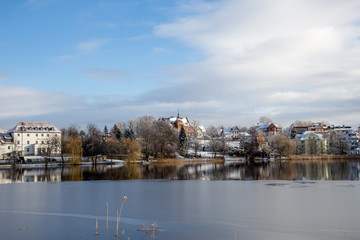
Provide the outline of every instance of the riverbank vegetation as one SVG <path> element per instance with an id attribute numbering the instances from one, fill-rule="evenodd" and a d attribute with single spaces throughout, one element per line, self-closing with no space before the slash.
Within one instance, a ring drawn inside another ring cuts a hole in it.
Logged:
<path id="1" fill-rule="evenodd" d="M 60 157 L 63 164 L 70 161 L 74 165 L 87 161 L 95 165 L 101 160 L 107 159 L 120 159 L 129 162 L 135 162 L 139 161 L 165 163 L 177 163 L 190 160 L 194 162 L 207 160 L 220 161 L 239 158 L 251 161 L 278 159 L 339 159 L 345 156 L 359 157 L 357 153 L 359 142 L 359 133 L 347 129 L 338 131 L 332 126 L 325 128 L 323 122 L 316 125 L 309 122 L 295 121 L 289 128 L 284 129 L 277 124 L 273 124 L 271 118 L 261 117 L 258 125 L 249 128 L 243 127 L 236 127 L 230 128 L 210 126 L 206 129 L 196 120 L 190 124 L 187 118 L 174 117 L 157 119 L 152 116 L 143 116 L 136 119 L 114 124 L 110 129 L 106 125 L 102 130 L 93 123 L 89 123 L 84 130 L 74 125 L 61 129 L 61 139 L 57 141 L 48 141 L 46 153 L 43 154 L 45 164 L 55 157 Z M 60 154 L 53 155 L 51 149 L 60 148 Z M 306 132 L 303 128 L 314 129 Z M 352 137 L 347 139 L 350 132 Z"/>

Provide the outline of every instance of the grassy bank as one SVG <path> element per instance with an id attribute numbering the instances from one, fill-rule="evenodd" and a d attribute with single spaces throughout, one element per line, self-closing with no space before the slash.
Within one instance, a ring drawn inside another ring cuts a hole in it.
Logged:
<path id="1" fill-rule="evenodd" d="M 353 160 L 360 160 L 360 155 L 350 155 L 332 156 L 328 155 L 320 156 L 305 156 L 293 155 L 289 160 L 293 161 L 294 160 L 302 160 L 300 161 L 309 160 L 322 160 L 337 161 L 342 160 L 340 161 Z"/>

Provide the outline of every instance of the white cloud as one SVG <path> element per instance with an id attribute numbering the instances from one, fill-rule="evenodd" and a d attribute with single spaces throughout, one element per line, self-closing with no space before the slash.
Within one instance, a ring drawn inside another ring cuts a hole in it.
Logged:
<path id="1" fill-rule="evenodd" d="M 90 52 L 95 50 L 105 45 L 110 42 L 110 39 L 97 39 L 99 40 L 95 40 L 86 42 L 79 43 L 76 47 L 76 51 L 77 50 L 81 52 Z"/>
<path id="2" fill-rule="evenodd" d="M 154 47 L 153 50 L 155 52 L 166 52 L 166 49 L 161 47 Z"/>
<path id="3" fill-rule="evenodd" d="M 8 79 L 9 73 L 5 71 L 0 71 L 0 81 L 4 81 L 4 80 Z"/>
<path id="4" fill-rule="evenodd" d="M 242 113 L 247 116 L 260 115 L 264 112 L 274 118 L 280 117 L 286 121 L 299 115 L 293 109 L 301 110 L 304 118 L 312 119 L 312 115 L 328 117 L 330 121 L 340 118 L 336 111 L 341 110 L 342 114 L 349 111 L 349 116 L 360 118 L 360 107 L 355 108 L 358 114 L 350 114 L 354 110 L 353 103 L 360 103 L 360 97 L 357 93 L 360 85 L 359 73 L 360 51 L 360 1 L 355 1 L 313 0 L 295 1 L 282 0 L 272 1 L 246 0 L 242 1 L 227 0 L 215 3 L 216 9 L 207 4 L 207 11 L 179 18 L 170 23 L 160 24 L 154 28 L 154 34 L 159 37 L 176 39 L 187 45 L 203 52 L 207 58 L 203 61 L 195 64 L 175 66 L 166 73 L 174 77 L 162 88 L 148 94 L 147 98 L 159 101 L 174 98 L 180 103 L 186 101 L 222 101 L 222 106 L 206 109 L 219 113 L 227 109 Z M 238 122 L 237 114 L 227 116 L 234 122 Z M 334 111 L 331 117 L 330 109 Z"/>
<path id="5" fill-rule="evenodd" d="M 69 96 L 61 93 L 37 90 L 29 88 L 19 87 L 0 86 L 0 92 L 2 93 L 0 96 L 0 102 L 2 102 L 0 109 L 0 115 L 4 118 L 20 118 L 30 116 L 35 116 L 58 112 L 62 112 L 66 110 L 75 109 L 81 104 L 81 99 Z"/>
<path id="6" fill-rule="evenodd" d="M 96 68 L 86 69 L 87 76 L 89 79 L 101 81 L 110 82 L 115 82 L 123 80 L 126 75 L 126 72 L 122 70 L 116 69 L 108 69 Z"/>

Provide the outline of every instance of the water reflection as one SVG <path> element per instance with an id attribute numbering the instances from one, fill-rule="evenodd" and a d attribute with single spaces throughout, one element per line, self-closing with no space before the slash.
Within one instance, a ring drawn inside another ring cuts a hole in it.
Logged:
<path id="1" fill-rule="evenodd" d="M 303 179 L 314 180 L 355 180 L 360 178 L 360 161 L 347 160 L 349 161 L 298 161 L 258 163 L 252 164 L 241 162 L 209 163 L 192 163 L 179 165 L 173 164 L 128 164 L 119 166 L 115 165 L 111 166 L 75 166 L 59 168 L 12 168 L 0 170 L 0 183 L 29 182 L 50 182 L 73 181 L 104 180 L 122 180 L 145 179 L 195 180 L 299 180 Z"/>

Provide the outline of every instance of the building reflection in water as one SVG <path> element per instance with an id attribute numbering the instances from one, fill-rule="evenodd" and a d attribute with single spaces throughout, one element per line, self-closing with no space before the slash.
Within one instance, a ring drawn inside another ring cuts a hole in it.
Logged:
<path id="1" fill-rule="evenodd" d="M 16 168 L 0 169 L 0 183 L 35 182 L 87 181 L 92 180 L 122 180 L 145 179 L 195 180 L 301 180 L 305 178 L 309 180 L 356 180 L 360 178 L 360 162 L 351 160 L 335 161 L 302 161 L 277 162 L 270 162 L 256 163 L 252 164 L 243 162 L 226 162 L 222 164 L 216 163 L 192 163 L 179 165 L 173 164 L 138 164 L 134 163 L 122 165 L 102 166 L 72 166 L 60 168 Z"/>

